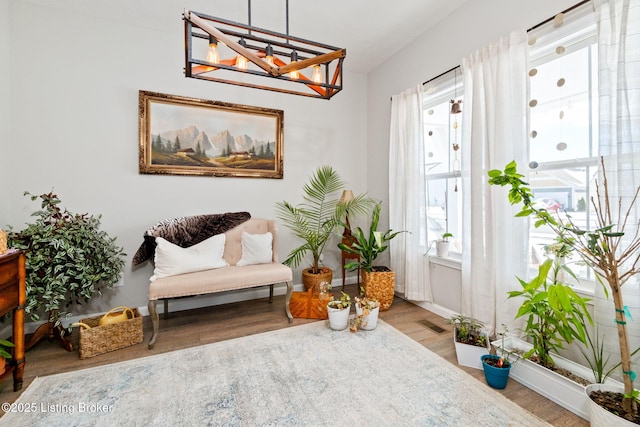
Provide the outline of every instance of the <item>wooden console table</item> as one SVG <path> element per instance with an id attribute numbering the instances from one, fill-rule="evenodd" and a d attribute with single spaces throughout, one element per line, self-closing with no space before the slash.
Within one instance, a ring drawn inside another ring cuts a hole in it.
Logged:
<path id="1" fill-rule="evenodd" d="M 5 254 L 0 255 L 0 317 L 13 310 L 13 336 L 12 340 L 15 346 L 13 349 L 13 357 L 11 361 L 7 361 L 7 366 L 4 372 L 0 373 L 0 379 L 3 379 L 11 373 L 13 373 L 14 385 L 14 391 L 18 391 L 22 389 L 25 360 L 24 319 L 24 310 L 26 302 L 26 287 L 25 256 L 23 252 L 19 250 L 10 250 Z"/>

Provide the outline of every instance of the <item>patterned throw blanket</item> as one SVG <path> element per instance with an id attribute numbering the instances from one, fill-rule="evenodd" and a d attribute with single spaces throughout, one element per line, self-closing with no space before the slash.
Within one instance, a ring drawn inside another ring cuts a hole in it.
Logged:
<path id="1" fill-rule="evenodd" d="M 241 224 L 252 217 L 248 212 L 232 212 L 232 213 L 201 215 L 175 218 L 164 220 L 145 231 L 144 236 L 144 241 L 139 248 L 133 258 L 132 263 L 134 267 L 139 265 L 149 259 L 153 259 L 156 245 L 155 240 L 156 237 L 162 237 L 168 241 L 185 248 L 197 244 L 214 235 L 223 233 Z"/>

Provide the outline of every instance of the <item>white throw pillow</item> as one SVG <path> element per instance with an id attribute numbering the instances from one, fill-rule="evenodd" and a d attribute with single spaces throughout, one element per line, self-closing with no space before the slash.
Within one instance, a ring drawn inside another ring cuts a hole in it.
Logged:
<path id="1" fill-rule="evenodd" d="M 224 234 L 217 234 L 197 244 L 187 248 L 183 248 L 168 241 L 161 237 L 156 237 L 156 245 L 154 262 L 155 264 L 154 275 L 149 279 L 152 281 L 164 277 L 204 270 L 224 267 L 229 265 L 223 258 L 225 242 L 226 238 Z"/>
<path id="2" fill-rule="evenodd" d="M 257 264 L 263 264 L 272 263 L 272 246 L 273 236 L 271 232 L 269 232 L 262 234 L 251 234 L 244 232 L 242 234 L 242 254 L 241 258 L 236 265 L 241 266 Z"/>

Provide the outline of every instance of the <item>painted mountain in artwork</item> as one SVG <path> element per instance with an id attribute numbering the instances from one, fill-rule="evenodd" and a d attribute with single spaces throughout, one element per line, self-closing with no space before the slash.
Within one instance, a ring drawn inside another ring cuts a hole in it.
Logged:
<path id="1" fill-rule="evenodd" d="M 260 153 L 274 153 L 276 143 L 272 142 L 255 140 L 247 135 L 242 135 L 234 136 L 227 130 L 221 132 L 215 135 L 210 136 L 193 125 L 183 129 L 167 131 L 163 132 L 158 135 L 152 135 L 152 148 L 156 151 L 183 151 L 191 149 L 194 153 L 198 151 L 198 143 L 202 154 L 208 157 L 215 157 L 228 156 L 232 153 L 237 153 L 244 152 L 257 154 Z M 176 137 L 179 144 L 179 150 L 176 150 Z M 159 135 L 162 145 L 158 145 L 157 140 Z"/>

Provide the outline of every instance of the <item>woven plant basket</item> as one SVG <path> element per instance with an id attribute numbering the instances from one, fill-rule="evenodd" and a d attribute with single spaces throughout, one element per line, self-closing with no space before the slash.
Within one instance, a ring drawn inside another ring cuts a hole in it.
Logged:
<path id="1" fill-rule="evenodd" d="M 380 303 L 380 311 L 385 311 L 389 309 L 392 304 L 394 296 L 395 276 L 395 272 L 392 271 L 385 267 L 381 267 L 386 269 L 388 271 L 375 271 L 371 272 L 363 271 L 362 276 L 363 286 L 365 290 L 365 297 L 378 300 Z"/>
<path id="2" fill-rule="evenodd" d="M 326 267 L 320 267 L 320 274 L 315 274 L 311 273 L 312 268 L 307 268 L 302 271 L 302 280 L 306 291 L 307 290 L 312 289 L 312 292 L 316 295 L 319 291 L 319 287 L 318 285 L 322 282 L 328 282 L 330 285 L 332 281 L 332 270 Z"/>
<path id="3" fill-rule="evenodd" d="M 143 342 L 143 335 L 142 318 L 137 308 L 132 309 L 134 317 L 128 320 L 121 322 L 99 326 L 100 316 L 83 319 L 80 322 L 90 327 L 89 328 L 79 327 L 79 353 L 80 359 L 84 359 L 96 356 L 105 353 Z"/>

